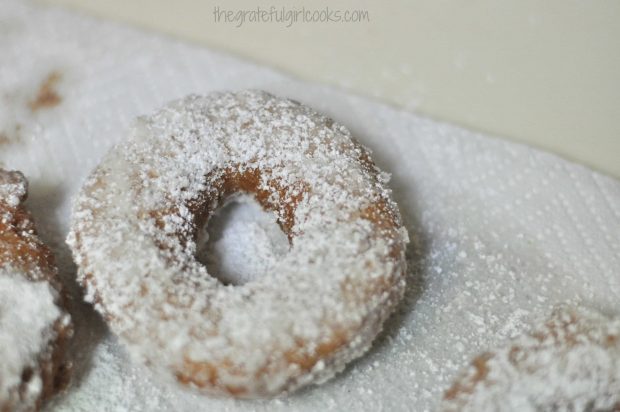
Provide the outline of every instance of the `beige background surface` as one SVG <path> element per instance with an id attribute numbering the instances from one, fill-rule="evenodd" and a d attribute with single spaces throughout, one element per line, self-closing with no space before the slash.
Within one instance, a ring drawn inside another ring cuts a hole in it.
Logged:
<path id="1" fill-rule="evenodd" d="M 620 178 L 620 1 L 528 0 L 476 0 L 466 1 L 412 0 L 372 1 L 362 0 L 314 0 L 295 3 L 273 0 L 268 2 L 193 0 L 170 1 L 164 0 L 46 0 L 50 2 L 80 7 L 96 13 L 153 28 L 236 53 L 285 70 L 303 78 L 334 84 L 361 94 L 372 96 L 408 109 L 553 151 Z M 234 23 L 214 22 L 214 8 L 237 11 L 255 8 L 259 4 L 266 10 L 271 6 L 322 10 L 327 4 L 333 10 L 367 10 L 370 21 L 358 23 L 297 23 L 289 27 L 279 22 L 245 23 L 239 27 Z"/>

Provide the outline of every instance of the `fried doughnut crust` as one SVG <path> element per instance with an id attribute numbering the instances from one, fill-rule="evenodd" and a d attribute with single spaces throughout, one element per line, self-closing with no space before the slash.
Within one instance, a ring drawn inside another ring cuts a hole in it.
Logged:
<path id="1" fill-rule="evenodd" d="M 32 217 L 22 204 L 27 195 L 27 181 L 21 173 L 0 170 L 0 288 L 0 379 L 0 411 L 5 412 L 38 410 L 43 403 L 66 386 L 69 380 L 71 365 L 67 358 L 67 345 L 73 332 L 71 320 L 65 308 L 66 298 L 57 277 L 57 269 L 51 252 L 38 237 Z"/>
<path id="2" fill-rule="evenodd" d="M 375 166 L 368 149 L 359 144 L 345 127 L 302 104 L 257 90 L 187 97 L 170 103 L 154 114 L 137 119 L 126 140 L 115 146 L 87 180 L 76 200 L 69 243 L 79 268 L 79 278 L 87 289 L 87 298 L 105 318 L 135 359 L 150 366 L 163 377 L 217 395 L 248 398 L 273 396 L 328 379 L 366 351 L 404 294 L 408 235 L 387 183 L 390 177 Z M 267 211 L 272 211 L 291 244 L 289 252 L 263 277 L 235 287 L 222 284 L 196 259 L 196 235 L 225 200 L 238 193 L 252 195 Z"/>
<path id="3" fill-rule="evenodd" d="M 538 326 L 530 333 L 520 336 L 506 346 L 476 357 L 466 370 L 445 393 L 441 411 L 447 412 L 458 411 L 602 411 L 620 412 L 620 318 L 610 318 L 594 310 L 580 307 L 559 306 L 543 324 Z"/>

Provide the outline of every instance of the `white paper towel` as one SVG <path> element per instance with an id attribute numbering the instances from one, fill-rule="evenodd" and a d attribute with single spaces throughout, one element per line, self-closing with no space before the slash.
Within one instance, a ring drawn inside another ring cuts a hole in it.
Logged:
<path id="1" fill-rule="evenodd" d="M 391 185 L 414 241 L 409 254 L 412 267 L 406 299 L 370 352 L 329 383 L 278 400 L 242 401 L 211 398 L 162 384 L 131 362 L 87 304 L 73 303 L 77 327 L 75 385 L 48 408 L 55 411 L 197 411 L 287 411 L 346 410 L 365 411 L 432 410 L 457 371 L 476 353 L 522 332 L 531 320 L 545 314 L 558 302 L 581 302 L 608 312 L 620 312 L 620 183 L 554 156 L 407 113 L 329 88 L 297 81 L 272 70 L 185 43 L 57 9 L 36 6 L 16 0 L 0 0 L 0 165 L 25 172 L 31 182 L 29 206 L 37 219 L 42 237 L 53 245 L 66 283 L 71 285 L 76 273 L 64 241 L 68 225 L 70 200 L 87 174 L 138 114 L 151 112 L 172 98 L 219 89 L 258 88 L 297 99 L 327 113 L 350 128 L 361 141 L 372 149 L 379 166 L 393 174 Z"/>

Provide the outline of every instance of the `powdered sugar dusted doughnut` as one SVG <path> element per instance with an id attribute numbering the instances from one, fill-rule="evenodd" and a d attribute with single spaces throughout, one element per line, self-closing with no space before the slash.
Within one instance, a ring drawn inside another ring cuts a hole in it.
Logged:
<path id="1" fill-rule="evenodd" d="M 68 364 L 65 359 L 66 344 L 72 333 L 70 318 L 60 304 L 63 300 L 59 293 L 60 287 L 56 280 L 56 271 L 51 253 L 37 237 L 31 217 L 21 205 L 27 194 L 27 182 L 21 173 L 0 170 L 0 411 L 29 411 L 38 409 L 42 402 L 63 387 L 68 377 Z"/>
<path id="2" fill-rule="evenodd" d="M 90 176 L 75 203 L 72 228 L 68 240 L 80 269 L 79 278 L 87 288 L 87 299 L 95 304 L 135 357 L 166 377 L 215 393 L 243 397 L 267 396 L 326 380 L 344 368 L 345 364 L 365 352 L 404 293 L 406 231 L 386 184 L 389 177 L 374 166 L 367 149 L 357 143 L 343 126 L 299 103 L 257 91 L 191 96 L 171 103 L 154 115 L 137 119 L 127 140 L 117 145 Z M 280 226 L 290 239 L 290 250 L 268 275 L 239 286 L 226 286 L 208 274 L 204 266 L 196 260 L 196 234 L 226 197 L 239 192 L 252 194 L 265 209 L 275 211 Z"/>
<path id="3" fill-rule="evenodd" d="M 620 411 L 620 318 L 611 319 L 592 309 L 561 307 L 556 309 L 544 325 L 539 326 L 531 333 L 521 336 L 505 347 L 477 357 L 466 371 L 445 394 L 442 411 Z"/>

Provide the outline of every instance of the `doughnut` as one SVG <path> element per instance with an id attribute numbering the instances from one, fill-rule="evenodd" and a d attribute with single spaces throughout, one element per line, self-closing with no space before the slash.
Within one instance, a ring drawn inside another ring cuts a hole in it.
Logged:
<path id="1" fill-rule="evenodd" d="M 73 331 L 70 317 L 64 307 L 64 299 L 51 252 L 37 236 L 32 218 L 22 205 L 27 195 L 27 182 L 20 172 L 8 172 L 0 169 L 0 412 L 38 410 L 44 401 L 61 390 L 68 382 L 70 363 L 66 357 L 67 344 Z"/>
<path id="2" fill-rule="evenodd" d="M 359 144 L 345 127 L 299 103 L 258 91 L 212 93 L 206 97 L 193 95 L 170 103 L 152 115 L 136 119 L 127 138 L 114 146 L 88 178 L 74 201 L 71 230 L 67 240 L 79 269 L 78 279 L 86 289 L 86 298 L 99 311 L 135 361 L 148 366 L 156 375 L 209 394 L 242 398 L 271 397 L 313 383 L 321 383 L 342 370 L 349 361 L 364 354 L 403 295 L 405 284 L 407 232 L 387 184 L 390 175 L 379 170 L 371 159 L 369 150 Z M 227 285 L 212 276 L 197 258 L 197 235 L 219 206 L 236 195 L 251 196 L 267 211 L 273 212 L 291 248 L 265 275 L 241 285 Z"/>
<path id="3" fill-rule="evenodd" d="M 591 308 L 563 306 L 555 309 L 549 319 L 531 332 L 516 338 L 513 342 L 495 351 L 485 353 L 475 358 L 469 367 L 445 393 L 440 411 L 620 411 L 620 318 L 610 318 Z"/>

